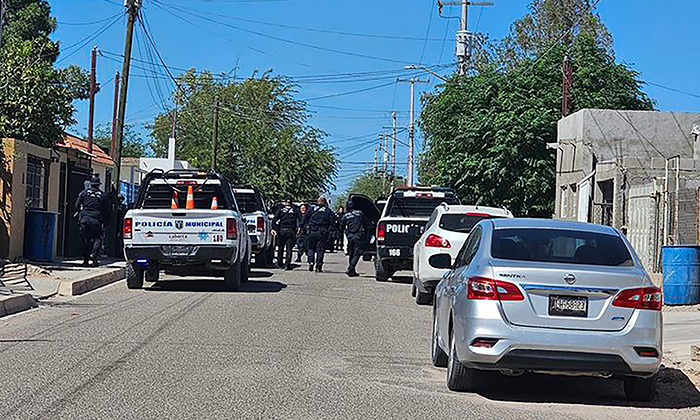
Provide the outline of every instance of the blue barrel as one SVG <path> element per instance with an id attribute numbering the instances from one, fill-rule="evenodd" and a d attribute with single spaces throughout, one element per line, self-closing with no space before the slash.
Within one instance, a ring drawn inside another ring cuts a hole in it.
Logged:
<path id="1" fill-rule="evenodd" d="M 37 210 L 27 210 L 25 219 L 24 252 L 24 258 L 36 261 L 51 261 L 54 257 L 54 245 L 56 232 L 57 218 L 57 213 Z"/>
<path id="2" fill-rule="evenodd" d="M 672 246 L 662 246 L 663 287 L 664 303 L 670 305 L 690 305 L 700 303 L 700 246 L 694 245 L 676 245 Z"/>

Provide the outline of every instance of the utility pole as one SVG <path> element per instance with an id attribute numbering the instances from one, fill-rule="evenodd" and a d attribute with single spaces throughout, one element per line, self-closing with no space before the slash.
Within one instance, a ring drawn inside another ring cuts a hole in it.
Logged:
<path id="1" fill-rule="evenodd" d="M 375 146 L 374 162 L 373 169 L 373 175 L 376 175 L 377 171 L 378 163 L 378 146 Z"/>
<path id="2" fill-rule="evenodd" d="M 440 14 L 442 14 L 443 5 L 454 6 L 458 5 L 461 6 L 461 12 L 460 27 L 456 35 L 456 55 L 458 59 L 458 71 L 459 75 L 466 75 L 469 65 L 471 53 L 470 39 L 472 35 L 467 31 L 468 13 L 468 6 L 491 6 L 495 4 L 491 2 L 461 1 L 455 2 L 446 2 L 438 1 L 438 6 Z"/>
<path id="3" fill-rule="evenodd" d="M 117 129 L 116 131 L 118 115 L 119 89 L 120 85 L 120 75 L 118 71 L 115 73 L 114 84 L 113 113 L 112 119 L 111 130 L 110 156 L 114 159 L 116 158 Z"/>
<path id="4" fill-rule="evenodd" d="M 382 134 L 383 140 L 383 172 L 385 177 L 386 177 L 389 166 L 388 162 L 389 160 L 388 139 L 390 137 L 386 134 Z"/>
<path id="5" fill-rule="evenodd" d="M 94 136 L 93 138 L 94 118 L 95 92 L 96 90 L 96 68 L 97 54 L 98 50 L 96 45 L 92 48 L 91 59 L 90 83 L 89 94 L 89 115 L 87 131 L 87 152 L 92 155 Z"/>
<path id="6" fill-rule="evenodd" d="M 120 88 L 119 105 L 116 132 L 117 134 L 115 152 L 116 175 L 114 179 L 115 183 L 116 191 L 119 191 L 121 157 L 122 153 L 124 126 L 129 76 L 134 26 L 141 3 L 141 0 L 125 0 L 125 5 L 127 8 L 127 24 L 125 37 L 124 58 L 122 72 L 122 79 Z"/>
<path id="7" fill-rule="evenodd" d="M 217 170 L 218 134 L 218 115 L 219 101 L 218 96 L 215 97 L 214 108 L 213 122 L 212 155 L 212 170 L 215 171 Z"/>
<path id="8" fill-rule="evenodd" d="M 569 108 L 570 96 L 572 84 L 572 66 L 569 58 L 568 55 L 564 57 L 562 68 L 563 77 L 562 96 L 562 117 L 568 116 L 569 112 Z"/>
<path id="9" fill-rule="evenodd" d="M 397 132 L 397 112 L 392 112 L 393 129 L 392 134 L 392 150 L 391 154 L 392 168 L 392 180 L 396 175 L 396 154 Z"/>
<path id="10" fill-rule="evenodd" d="M 421 80 L 414 77 L 408 80 L 404 79 L 396 79 L 400 82 L 410 82 L 410 96 L 409 113 L 410 117 L 409 128 L 409 146 L 408 157 L 407 180 L 408 186 L 414 186 L 414 179 L 413 175 L 414 169 L 414 155 L 415 133 L 415 83 L 428 83 L 428 81 Z"/>

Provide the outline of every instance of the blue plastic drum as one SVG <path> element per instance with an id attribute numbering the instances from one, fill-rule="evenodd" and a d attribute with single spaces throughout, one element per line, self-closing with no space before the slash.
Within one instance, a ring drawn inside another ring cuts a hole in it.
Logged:
<path id="1" fill-rule="evenodd" d="M 670 305 L 690 305 L 700 303 L 700 246 L 691 245 L 662 246 L 663 293 L 664 303 Z"/>

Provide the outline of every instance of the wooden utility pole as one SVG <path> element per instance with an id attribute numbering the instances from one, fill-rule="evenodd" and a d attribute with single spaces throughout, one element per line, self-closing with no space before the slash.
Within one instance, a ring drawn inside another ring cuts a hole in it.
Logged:
<path id="1" fill-rule="evenodd" d="M 213 126 L 212 149 L 212 170 L 215 171 L 217 170 L 218 132 L 218 115 L 219 101 L 217 96 L 214 103 Z"/>
<path id="2" fill-rule="evenodd" d="M 120 75 L 118 71 L 115 73 L 114 84 L 113 113 L 112 119 L 111 130 L 110 156 L 114 159 L 116 158 L 116 153 L 117 131 L 116 129 L 118 116 L 119 91 L 120 83 Z"/>
<path id="3" fill-rule="evenodd" d="M 567 54 L 564 58 L 562 69 L 563 78 L 562 93 L 562 108 L 561 112 L 563 118 L 569 115 L 570 102 L 570 98 L 572 83 L 572 66 L 569 58 Z"/>
<path id="4" fill-rule="evenodd" d="M 119 191 L 121 157 L 122 153 L 124 126 L 126 107 L 129 77 L 134 25 L 141 5 L 141 0 L 126 0 L 127 14 L 127 23 L 125 41 L 121 84 L 120 88 L 119 105 L 116 130 L 117 135 L 114 160 L 116 165 L 116 175 L 114 179 L 116 191 Z"/>
<path id="5" fill-rule="evenodd" d="M 98 50 L 96 45 L 92 48 L 91 59 L 90 83 L 89 94 L 89 115 L 87 131 L 87 152 L 92 155 L 93 149 L 93 144 L 94 138 L 93 134 L 94 124 L 94 107 L 95 103 L 96 81 L 96 68 L 97 54 Z"/>

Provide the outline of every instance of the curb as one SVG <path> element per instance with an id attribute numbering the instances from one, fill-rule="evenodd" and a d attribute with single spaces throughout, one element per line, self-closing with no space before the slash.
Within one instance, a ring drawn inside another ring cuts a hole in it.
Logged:
<path id="1" fill-rule="evenodd" d="M 36 301 L 30 294 L 18 294 L 12 295 L 6 298 L 0 298 L 0 317 L 2 317 L 24 311 L 38 306 Z"/>
<path id="2" fill-rule="evenodd" d="M 99 288 L 121 280 L 125 278 L 125 268 L 113 268 L 109 271 L 89 276 L 79 279 L 62 281 L 59 285 L 57 294 L 61 296 L 73 296 L 80 295 Z"/>

